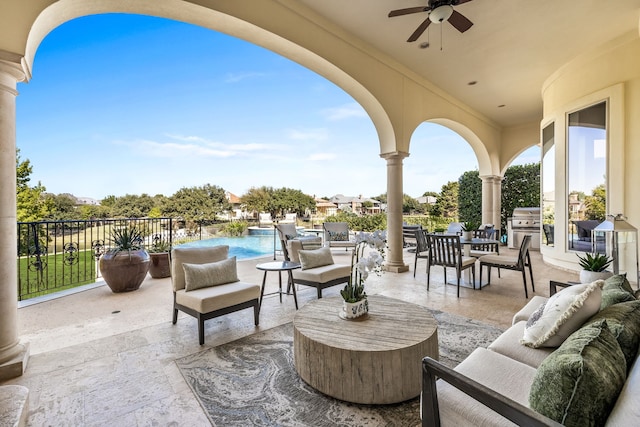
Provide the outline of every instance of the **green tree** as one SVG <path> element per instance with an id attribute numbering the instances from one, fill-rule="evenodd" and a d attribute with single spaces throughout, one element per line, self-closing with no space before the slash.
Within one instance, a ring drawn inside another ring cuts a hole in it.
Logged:
<path id="1" fill-rule="evenodd" d="M 272 214 L 283 216 L 286 213 L 295 213 L 299 216 L 305 215 L 306 211 L 315 209 L 316 204 L 314 197 L 304 194 L 302 191 L 283 187 L 274 191 L 272 195 L 272 206 L 275 208 Z"/>
<path id="2" fill-rule="evenodd" d="M 126 194 L 125 196 L 117 197 L 115 199 L 110 207 L 111 217 L 127 218 L 139 218 L 148 216 L 149 211 L 154 207 L 154 200 L 147 194 L 138 195 Z"/>
<path id="3" fill-rule="evenodd" d="M 68 193 L 63 193 L 58 195 L 50 194 L 45 195 L 45 198 L 48 209 L 47 216 L 43 219 L 52 220 L 72 220 L 78 218 L 78 213 L 76 208 L 77 200 L 74 196 Z"/>
<path id="4" fill-rule="evenodd" d="M 440 195 L 436 192 L 432 191 L 425 191 L 422 196 L 425 197 L 431 196 L 436 198 Z"/>
<path id="5" fill-rule="evenodd" d="M 502 182 L 502 191 L 501 228 L 503 233 L 506 233 L 506 225 L 507 218 L 512 216 L 514 209 L 518 207 L 535 207 L 540 205 L 540 162 L 531 164 L 511 166 L 505 172 L 504 178 Z"/>
<path id="6" fill-rule="evenodd" d="M 181 188 L 169 198 L 166 208 L 165 215 L 169 216 L 180 217 L 187 221 L 194 221 L 211 220 L 215 219 L 218 214 L 230 209 L 224 188 L 209 184 L 198 187 Z"/>
<path id="7" fill-rule="evenodd" d="M 373 199 L 377 200 L 381 203 L 383 204 L 387 204 L 387 193 L 383 193 L 378 196 L 374 197 L 370 197 Z"/>
<path id="8" fill-rule="evenodd" d="M 451 218 L 453 219 L 458 218 L 458 205 L 459 183 L 456 181 L 450 181 L 442 186 L 441 192 L 431 211 L 432 215 L 437 216 L 441 216 L 445 218 Z"/>
<path id="9" fill-rule="evenodd" d="M 585 212 L 586 219 L 595 220 L 601 220 L 603 221 L 606 217 L 606 189 L 604 184 L 602 184 L 593 189 L 591 196 L 587 196 L 584 198 Z"/>
<path id="10" fill-rule="evenodd" d="M 458 208 L 459 220 L 462 222 L 473 222 L 478 224 L 482 224 L 482 182 L 477 171 L 466 171 L 458 180 L 459 185 L 458 202 Z"/>
<path id="11" fill-rule="evenodd" d="M 263 186 L 261 187 L 251 187 L 241 198 L 242 203 L 248 211 L 263 212 L 269 212 L 272 216 L 276 215 L 275 209 L 272 205 L 272 201 L 274 190 L 272 187 Z"/>
<path id="12" fill-rule="evenodd" d="M 16 183 L 17 221 L 22 222 L 40 221 L 47 216 L 47 204 L 43 195 L 46 189 L 40 182 L 34 187 L 29 186 L 31 174 L 33 169 L 28 159 L 20 161 L 19 150 L 17 150 L 16 163 Z"/>
<path id="13" fill-rule="evenodd" d="M 406 194 L 403 194 L 403 209 L 402 207 L 403 214 L 409 214 L 413 213 L 418 209 L 420 205 L 417 200 Z"/>

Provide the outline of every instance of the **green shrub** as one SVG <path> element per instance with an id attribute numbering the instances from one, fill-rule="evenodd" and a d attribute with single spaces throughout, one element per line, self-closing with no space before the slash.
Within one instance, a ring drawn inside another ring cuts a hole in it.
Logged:
<path id="1" fill-rule="evenodd" d="M 220 229 L 220 232 L 228 236 L 241 236 L 245 232 L 248 227 L 248 223 L 245 221 L 234 221 L 223 225 Z"/>

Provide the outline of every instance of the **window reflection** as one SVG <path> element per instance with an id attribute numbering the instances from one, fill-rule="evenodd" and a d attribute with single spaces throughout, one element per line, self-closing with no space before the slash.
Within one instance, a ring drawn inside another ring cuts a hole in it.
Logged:
<path id="1" fill-rule="evenodd" d="M 606 167 L 607 145 L 606 114 L 606 101 L 568 115 L 568 238 L 569 248 L 576 251 L 592 252 L 592 243 L 591 230 L 605 219 L 606 205 Z M 605 250 L 598 245 L 598 252 Z"/>
<path id="2" fill-rule="evenodd" d="M 554 122 L 543 128 L 542 135 L 542 203 L 542 244 L 549 246 L 554 246 L 555 216 L 555 157 Z"/>

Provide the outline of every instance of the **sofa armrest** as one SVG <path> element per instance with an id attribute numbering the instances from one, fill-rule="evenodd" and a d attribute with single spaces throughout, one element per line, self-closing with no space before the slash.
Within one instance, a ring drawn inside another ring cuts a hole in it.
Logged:
<path id="1" fill-rule="evenodd" d="M 537 426 L 560 426 L 562 425 L 510 399 L 450 368 L 429 357 L 425 357 L 422 363 L 423 380 L 421 409 L 422 427 L 440 427 L 440 421 L 436 380 L 439 378 L 518 425 Z"/>

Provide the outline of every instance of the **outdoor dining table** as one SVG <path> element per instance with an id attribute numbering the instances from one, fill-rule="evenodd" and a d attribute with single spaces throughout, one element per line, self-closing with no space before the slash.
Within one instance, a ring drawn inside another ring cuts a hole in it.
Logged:
<path id="1" fill-rule="evenodd" d="M 464 237 L 460 237 L 460 243 L 463 249 L 463 256 L 470 257 L 471 247 L 474 245 L 495 245 L 497 253 L 497 248 L 499 244 L 498 240 L 487 238 L 480 238 L 474 237 L 470 239 L 465 239 Z M 467 269 L 463 271 L 461 279 L 460 286 L 462 286 L 470 288 L 474 288 L 472 279 L 471 274 L 471 269 Z M 478 289 L 486 285 L 486 283 L 482 284 L 477 279 L 474 286 Z M 476 270 L 476 277 L 478 277 L 479 272 Z M 453 284 L 457 284 L 454 281 Z"/>

